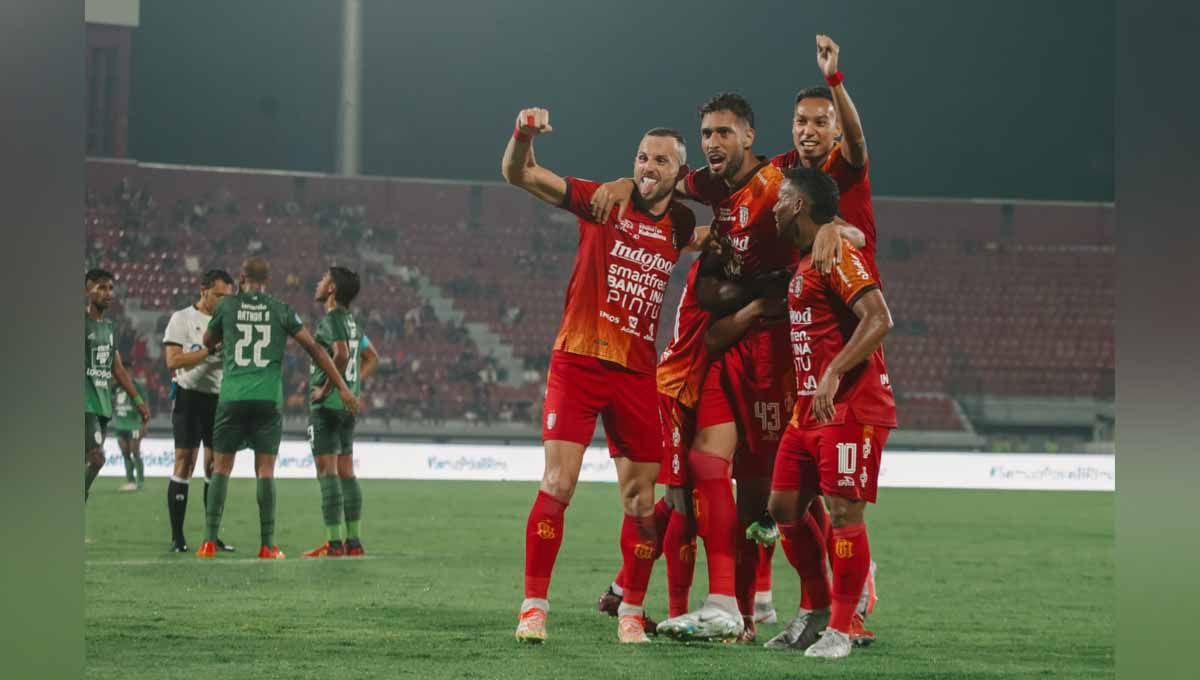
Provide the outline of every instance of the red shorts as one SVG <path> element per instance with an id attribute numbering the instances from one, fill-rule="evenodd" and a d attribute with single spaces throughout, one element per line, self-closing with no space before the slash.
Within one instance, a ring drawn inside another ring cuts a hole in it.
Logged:
<path id="1" fill-rule="evenodd" d="M 687 454 L 691 447 L 695 432 L 695 410 L 684 406 L 676 399 L 659 393 L 659 409 L 666 429 L 664 456 L 657 483 L 672 486 L 683 487 L 689 485 Z"/>
<path id="2" fill-rule="evenodd" d="M 654 375 L 634 372 L 619 365 L 592 357 L 555 350 L 552 354 L 548 372 L 542 436 L 544 441 L 559 440 L 588 445 L 592 440 L 598 415 L 602 418 L 611 457 L 624 457 L 636 462 L 662 462 L 665 442 L 663 422 L 659 413 L 657 384 Z"/>
<path id="3" fill-rule="evenodd" d="M 844 424 L 808 429 L 789 426 L 779 447 L 772 478 L 772 490 L 797 490 L 818 491 L 824 495 L 833 495 L 875 503 L 876 499 L 880 461 L 890 429 L 857 423 L 849 412 Z"/>
<path id="4" fill-rule="evenodd" d="M 728 422 L 736 422 L 743 445 L 734 458 L 734 478 L 770 477 L 772 461 L 791 413 L 794 400 L 794 371 L 787 324 L 774 324 L 751 329 L 733 346 L 711 364 L 702 386 L 697 413 L 697 430 Z"/>

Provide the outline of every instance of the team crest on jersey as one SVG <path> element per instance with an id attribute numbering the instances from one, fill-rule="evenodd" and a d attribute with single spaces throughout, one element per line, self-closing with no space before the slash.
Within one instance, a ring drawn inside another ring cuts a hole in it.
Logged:
<path id="1" fill-rule="evenodd" d="M 110 358 L 112 349 L 111 345 L 104 344 L 106 345 L 98 345 L 93 348 L 93 363 L 100 364 L 107 364 Z"/>
<path id="2" fill-rule="evenodd" d="M 738 210 L 739 223 L 744 226 L 750 223 L 750 212 L 748 206 L 741 206 Z"/>
<path id="3" fill-rule="evenodd" d="M 555 426 L 557 420 L 557 416 L 556 412 L 552 412 L 548 413 L 546 419 L 547 429 L 552 430 Z"/>
<path id="4" fill-rule="evenodd" d="M 792 278 L 792 280 L 789 285 L 789 293 L 794 296 L 801 296 L 803 289 L 803 276 L 798 274 Z"/>

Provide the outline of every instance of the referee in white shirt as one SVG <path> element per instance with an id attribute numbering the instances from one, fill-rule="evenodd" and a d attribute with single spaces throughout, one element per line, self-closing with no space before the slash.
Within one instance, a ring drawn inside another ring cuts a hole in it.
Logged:
<path id="1" fill-rule="evenodd" d="M 173 376 L 174 407 L 172 417 L 175 452 L 175 467 L 167 488 L 167 501 L 172 537 L 171 551 L 185 553 L 189 551 L 183 532 L 189 487 L 201 442 L 205 448 L 205 493 L 211 473 L 213 453 L 212 440 L 215 416 L 222 378 L 222 361 L 219 354 L 210 355 L 202 340 L 214 310 L 221 297 L 234 292 L 234 280 L 224 270 L 214 269 L 205 272 L 201 278 L 199 299 L 195 304 L 174 312 L 167 325 L 163 341 L 166 364 Z M 217 540 L 219 550 L 233 551 L 233 547 Z"/>

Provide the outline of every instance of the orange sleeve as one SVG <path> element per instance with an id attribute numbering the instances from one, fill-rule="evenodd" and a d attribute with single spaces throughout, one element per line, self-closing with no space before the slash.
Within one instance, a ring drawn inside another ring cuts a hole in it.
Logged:
<path id="1" fill-rule="evenodd" d="M 835 293 L 848 307 L 852 307 L 863 294 L 879 287 L 878 281 L 874 279 L 865 265 L 865 259 L 861 252 L 843 237 L 842 242 L 841 256 L 833 270 L 829 275 L 830 287 Z"/>

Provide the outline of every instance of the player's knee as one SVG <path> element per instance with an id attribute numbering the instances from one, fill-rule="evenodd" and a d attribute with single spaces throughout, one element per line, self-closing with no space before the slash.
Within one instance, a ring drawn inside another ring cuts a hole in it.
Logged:
<path id="1" fill-rule="evenodd" d="M 865 506 L 864 502 L 839 499 L 831 499 L 828 509 L 831 525 L 836 528 L 857 524 L 863 521 Z"/>
<path id="2" fill-rule="evenodd" d="M 577 480 L 572 476 L 567 474 L 563 471 L 548 467 L 543 476 L 541 486 L 541 490 L 558 499 L 565 501 L 570 500 L 573 496 Z"/>
<path id="3" fill-rule="evenodd" d="M 641 516 L 652 513 L 655 504 L 654 493 L 654 485 L 634 482 L 622 489 L 622 505 L 627 515 Z"/>
<path id="4" fill-rule="evenodd" d="M 769 497 L 767 506 L 769 514 L 778 522 L 792 522 L 796 520 L 795 499 L 790 497 L 793 494 L 786 494 L 774 492 Z"/>

